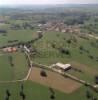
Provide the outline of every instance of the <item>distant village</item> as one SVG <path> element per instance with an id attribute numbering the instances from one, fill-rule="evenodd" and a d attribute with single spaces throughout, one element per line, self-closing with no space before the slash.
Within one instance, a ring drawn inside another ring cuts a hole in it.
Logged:
<path id="1" fill-rule="evenodd" d="M 72 33 L 81 33 L 80 25 L 67 25 L 63 23 L 65 22 L 48 22 L 45 24 L 38 24 L 38 26 L 41 30 L 48 31 L 53 31 L 67 33 L 65 32 Z"/>

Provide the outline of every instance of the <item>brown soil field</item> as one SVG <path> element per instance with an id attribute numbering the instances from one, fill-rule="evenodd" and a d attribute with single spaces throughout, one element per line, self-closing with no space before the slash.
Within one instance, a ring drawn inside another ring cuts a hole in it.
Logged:
<path id="1" fill-rule="evenodd" d="M 33 67 L 32 70 L 32 71 L 29 77 L 29 80 L 31 80 L 38 83 L 52 88 L 60 91 L 66 93 L 71 93 L 75 91 L 79 88 L 80 88 L 82 84 L 75 82 L 75 81 L 68 78 L 64 78 L 64 77 L 57 73 L 50 71 L 44 69 L 44 70 L 47 74 L 47 77 L 42 77 L 40 74 L 40 72 L 43 70 L 40 68 Z"/>
<path id="2" fill-rule="evenodd" d="M 82 70 L 82 71 L 91 75 L 97 75 L 98 73 L 98 71 L 95 69 L 89 67 L 85 65 L 75 62 L 71 62 L 71 63 L 73 66 L 71 67 L 76 68 Z"/>

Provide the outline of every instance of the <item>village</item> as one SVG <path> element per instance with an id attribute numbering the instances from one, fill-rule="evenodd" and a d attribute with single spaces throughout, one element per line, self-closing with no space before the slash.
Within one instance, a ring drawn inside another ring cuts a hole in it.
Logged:
<path id="1" fill-rule="evenodd" d="M 82 25 L 67 25 L 63 23 L 65 22 L 61 22 L 57 21 L 55 22 L 48 22 L 45 24 L 38 24 L 38 26 L 41 30 L 52 31 L 60 32 L 67 33 L 74 33 L 78 34 L 82 32 L 81 31 L 80 26 Z"/>

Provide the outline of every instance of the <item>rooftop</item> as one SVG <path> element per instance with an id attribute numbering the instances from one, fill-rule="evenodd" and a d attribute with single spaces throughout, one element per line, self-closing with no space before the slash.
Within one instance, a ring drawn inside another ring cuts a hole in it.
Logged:
<path id="1" fill-rule="evenodd" d="M 57 62 L 59 63 L 54 64 L 57 66 L 63 69 L 65 69 L 71 67 L 71 64 L 64 64 Z"/>

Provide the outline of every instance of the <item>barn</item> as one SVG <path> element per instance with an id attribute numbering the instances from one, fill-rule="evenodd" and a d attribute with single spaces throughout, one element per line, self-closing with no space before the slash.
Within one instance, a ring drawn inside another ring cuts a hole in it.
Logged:
<path id="1" fill-rule="evenodd" d="M 57 63 L 52 65 L 52 67 L 57 68 L 55 69 L 66 71 L 70 69 L 71 69 L 71 64 L 64 64 L 59 62 Z"/>

